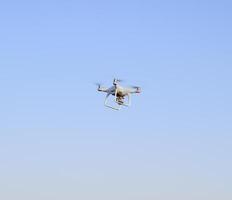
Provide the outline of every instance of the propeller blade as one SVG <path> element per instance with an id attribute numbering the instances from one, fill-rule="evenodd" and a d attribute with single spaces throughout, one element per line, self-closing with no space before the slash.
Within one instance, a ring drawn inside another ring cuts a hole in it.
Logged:
<path id="1" fill-rule="evenodd" d="M 120 83 L 125 81 L 121 79 L 118 79 L 114 78 L 113 83 L 114 84 Z"/>
<path id="2" fill-rule="evenodd" d="M 135 92 L 137 93 L 141 93 L 141 87 L 137 86 L 129 86 L 137 91 Z"/>
<path id="3" fill-rule="evenodd" d="M 97 87 L 98 90 L 100 90 L 102 84 L 100 83 L 94 83 Z"/>
<path id="4" fill-rule="evenodd" d="M 94 83 L 96 86 L 100 87 L 102 85 L 99 83 Z"/>
<path id="5" fill-rule="evenodd" d="M 141 88 L 139 86 L 135 86 L 131 85 L 130 87 L 136 89 Z"/>

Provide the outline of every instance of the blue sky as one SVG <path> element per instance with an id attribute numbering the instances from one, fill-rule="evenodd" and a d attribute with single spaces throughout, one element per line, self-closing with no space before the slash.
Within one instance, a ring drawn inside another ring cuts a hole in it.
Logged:
<path id="1" fill-rule="evenodd" d="M 232 62 L 231 58 L 232 48 L 232 18 L 230 1 L 78 1 L 12 1 L 0 2 L 0 160 L 1 164 L 0 199 L 88 199 L 171 199 L 231 199 L 232 135 L 232 101 L 231 86 Z M 110 86 L 114 77 L 125 79 L 125 84 L 141 85 L 143 93 L 132 97 L 132 107 L 116 112 L 103 106 L 104 95 L 96 92 L 96 87 L 92 84 L 99 81 Z"/>

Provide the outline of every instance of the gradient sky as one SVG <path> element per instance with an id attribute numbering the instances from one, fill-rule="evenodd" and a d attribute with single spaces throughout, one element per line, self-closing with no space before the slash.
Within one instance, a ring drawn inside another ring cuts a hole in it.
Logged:
<path id="1" fill-rule="evenodd" d="M 76 199 L 89 200 L 95 199 L 104 200 L 155 200 L 179 200 L 232 199 L 232 92 L 232 4 L 230 0 L 213 1 L 208 0 L 188 1 L 179 0 L 149 1 L 123 0 L 111 1 L 60 1 L 24 1 L 9 0 L 0 2 L 0 199 L 9 200 L 21 199 L 26 200 L 72 200 Z M 104 94 L 97 93 L 94 83 L 99 81 L 110 86 L 114 77 L 125 79 L 125 84 L 133 84 L 142 86 L 143 93 L 132 97 L 132 107 L 124 109 L 119 112 L 103 107 Z"/>

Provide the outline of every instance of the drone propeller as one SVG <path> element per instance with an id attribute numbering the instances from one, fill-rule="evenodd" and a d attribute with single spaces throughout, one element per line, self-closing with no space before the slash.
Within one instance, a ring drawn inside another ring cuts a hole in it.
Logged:
<path id="1" fill-rule="evenodd" d="M 119 82 L 124 82 L 124 80 L 122 79 L 116 79 L 118 83 Z"/>
<path id="2" fill-rule="evenodd" d="M 101 85 L 101 83 L 93 83 L 97 86 L 100 87 Z"/>
<path id="3" fill-rule="evenodd" d="M 125 81 L 121 79 L 118 79 L 114 78 L 113 83 L 115 85 L 117 85 L 117 83 L 120 83 Z"/>
<path id="4" fill-rule="evenodd" d="M 135 89 L 140 88 L 137 86 L 133 85 L 129 85 L 129 87 Z"/>
<path id="5" fill-rule="evenodd" d="M 136 89 L 136 93 L 141 93 L 141 87 L 137 86 L 130 86 L 131 88 Z"/>
<path id="6" fill-rule="evenodd" d="M 97 86 L 98 90 L 101 88 L 101 83 L 93 83 Z"/>

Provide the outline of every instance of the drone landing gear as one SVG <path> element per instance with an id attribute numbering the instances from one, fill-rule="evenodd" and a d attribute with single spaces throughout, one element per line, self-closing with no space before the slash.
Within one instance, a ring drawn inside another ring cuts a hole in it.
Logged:
<path id="1" fill-rule="evenodd" d="M 128 98 L 128 102 L 126 103 L 124 103 L 124 97 L 117 97 L 115 101 L 117 104 L 128 107 L 131 105 L 130 96 L 131 95 L 126 95 Z"/>
<path id="2" fill-rule="evenodd" d="M 105 106 L 115 110 L 120 110 L 122 106 L 124 106 L 129 107 L 131 104 L 130 95 L 127 95 L 128 99 L 128 102 L 126 103 L 124 103 L 124 97 L 120 97 L 116 95 L 118 93 L 115 93 L 115 103 L 119 106 L 115 107 L 114 107 L 108 104 L 108 99 L 110 95 L 111 94 L 107 94 L 107 95 L 105 99 Z"/>
<path id="3" fill-rule="evenodd" d="M 117 107 L 114 107 L 108 104 L 108 99 L 110 95 L 110 94 L 111 93 L 107 94 L 105 100 L 104 105 L 109 108 L 116 110 L 120 110 L 121 109 L 121 105 L 119 103 Z M 116 97 L 115 100 L 116 102 Z M 117 103 L 118 103 L 118 102 L 117 101 Z"/>
<path id="4" fill-rule="evenodd" d="M 128 98 L 128 99 L 127 103 L 124 103 L 124 100 L 123 102 L 124 98 L 123 96 L 122 98 L 123 100 L 122 100 L 116 103 L 119 103 L 124 106 L 129 107 L 131 104 L 131 99 L 129 94 L 125 96 L 129 97 Z"/>

